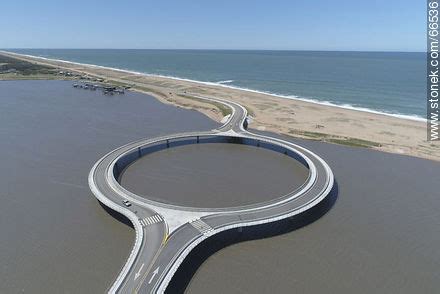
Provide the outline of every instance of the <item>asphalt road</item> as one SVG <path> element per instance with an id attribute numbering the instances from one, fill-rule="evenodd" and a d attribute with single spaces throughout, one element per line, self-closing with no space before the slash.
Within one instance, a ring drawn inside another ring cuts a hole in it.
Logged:
<path id="1" fill-rule="evenodd" d="M 208 237 L 223 231 L 246 226 L 255 226 L 291 217 L 312 208 L 322 201 L 331 191 L 334 182 L 332 170 L 320 157 L 305 148 L 286 141 L 251 133 L 245 129 L 247 112 L 245 108 L 236 103 L 220 99 L 196 96 L 200 98 L 224 104 L 232 109 L 232 113 L 227 122 L 215 131 L 183 133 L 151 139 L 147 139 L 127 144 L 107 154 L 96 163 L 89 174 L 89 185 L 96 198 L 110 208 L 126 216 L 132 222 L 136 232 L 135 244 L 125 265 L 109 290 L 110 293 L 163 293 L 179 266 L 192 249 Z M 182 142 L 195 144 L 217 139 L 241 140 L 257 146 L 274 149 L 301 161 L 309 170 L 309 177 L 301 187 L 282 197 L 261 203 L 246 206 L 224 209 L 207 209 L 177 206 L 162 203 L 143 198 L 128 191 L 119 185 L 118 180 L 119 174 L 127 165 L 155 148 L 167 148 Z M 130 200 L 131 206 L 127 207 L 122 200 Z"/>

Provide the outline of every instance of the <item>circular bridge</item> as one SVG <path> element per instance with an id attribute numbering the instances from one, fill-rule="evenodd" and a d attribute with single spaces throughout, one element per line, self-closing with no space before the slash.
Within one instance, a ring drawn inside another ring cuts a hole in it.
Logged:
<path id="1" fill-rule="evenodd" d="M 312 152 L 298 145 L 279 139 L 251 133 L 244 128 L 247 124 L 247 112 L 245 108 L 236 103 L 220 99 L 196 96 L 197 98 L 224 104 L 232 109 L 232 113 L 226 123 L 216 130 L 201 132 L 182 133 L 129 143 L 108 153 L 95 164 L 89 174 L 89 187 L 100 202 L 127 217 L 132 223 L 136 232 L 135 243 L 127 261 L 109 290 L 110 293 L 163 293 L 177 269 L 191 250 L 208 237 L 223 231 L 248 226 L 255 226 L 288 218 L 301 213 L 319 204 L 331 191 L 334 181 L 333 173 L 325 161 Z M 151 153 L 162 149 L 191 144 L 205 144 L 208 143 L 239 143 L 268 149 L 282 153 L 298 161 L 308 169 L 308 176 L 305 182 L 295 190 L 274 199 L 254 204 L 227 208 L 198 208 L 168 204 L 144 198 L 129 191 L 120 185 L 119 180 L 121 174 L 129 165 L 138 159 Z"/>

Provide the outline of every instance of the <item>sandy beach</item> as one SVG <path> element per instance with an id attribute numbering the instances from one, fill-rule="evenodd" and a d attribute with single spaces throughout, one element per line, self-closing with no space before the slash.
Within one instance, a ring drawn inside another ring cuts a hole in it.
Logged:
<path id="1" fill-rule="evenodd" d="M 0 54 L 16 58 L 30 62 L 76 73 L 95 79 L 99 78 L 111 83 L 130 86 L 132 90 L 149 94 L 163 102 L 185 108 L 197 109 L 212 119 L 219 121 L 229 112 L 218 105 L 208 104 L 197 100 L 195 96 L 217 97 L 239 102 L 247 108 L 252 119 L 249 127 L 262 131 L 269 131 L 290 136 L 352 146 L 366 147 L 386 152 L 407 155 L 439 161 L 440 157 L 440 144 L 426 141 L 426 122 L 399 118 L 385 115 L 318 104 L 299 100 L 282 98 L 272 95 L 197 82 L 144 74 L 89 65 L 80 64 L 20 55 L 13 53 L 0 52 Z"/>

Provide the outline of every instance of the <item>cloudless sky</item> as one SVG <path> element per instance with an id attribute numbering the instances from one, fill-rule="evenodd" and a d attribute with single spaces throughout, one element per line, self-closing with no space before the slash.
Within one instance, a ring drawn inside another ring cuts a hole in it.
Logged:
<path id="1" fill-rule="evenodd" d="M 0 48 L 149 48 L 172 49 L 243 49 L 334 50 L 397 51 L 424 51 L 426 47 L 425 27 L 426 23 L 426 0 L 420 0 L 227 0 L 155 0 L 95 1 L 15 0 L 2 2 L 0 6 Z"/>

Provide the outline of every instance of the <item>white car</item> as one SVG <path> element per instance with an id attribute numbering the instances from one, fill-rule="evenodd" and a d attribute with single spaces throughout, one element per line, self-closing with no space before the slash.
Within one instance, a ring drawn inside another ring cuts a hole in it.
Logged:
<path id="1" fill-rule="evenodd" d="M 131 203 L 127 200 L 123 200 L 124 205 L 128 207 L 132 206 L 131 205 Z"/>

